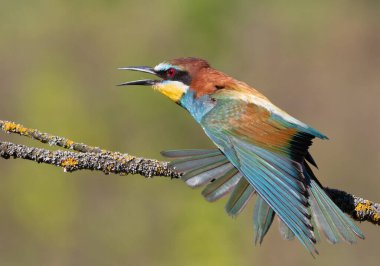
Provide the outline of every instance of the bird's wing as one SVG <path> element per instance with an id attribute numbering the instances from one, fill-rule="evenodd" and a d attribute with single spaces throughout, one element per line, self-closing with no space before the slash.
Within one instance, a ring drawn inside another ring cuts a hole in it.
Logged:
<path id="1" fill-rule="evenodd" d="M 315 240 L 308 210 L 308 204 L 305 179 L 302 165 L 312 140 L 316 136 L 324 139 L 324 135 L 294 119 L 287 117 L 282 112 L 276 112 L 264 105 L 242 99 L 219 96 L 215 99 L 217 103 L 214 108 L 203 117 L 201 124 L 206 133 L 222 151 L 228 159 L 246 178 L 251 185 L 273 209 L 281 219 L 294 233 L 305 247 L 311 252 L 316 252 L 314 246 Z"/>
<path id="2" fill-rule="evenodd" d="M 230 196 L 225 208 L 228 214 L 232 216 L 237 216 L 244 208 L 247 204 L 249 200 L 255 192 L 253 188 L 243 176 L 222 153 L 219 149 L 209 150 L 196 150 L 173 150 L 162 152 L 164 156 L 174 159 L 169 165 L 174 168 L 184 173 L 181 178 L 191 187 L 197 187 L 202 185 L 206 185 L 201 194 L 209 201 L 214 201 L 226 195 L 231 191 Z M 331 200 L 322 189 L 323 188 L 316 178 L 308 164 L 304 162 L 303 173 L 306 179 L 309 208 L 313 230 L 317 242 L 320 238 L 319 230 L 321 231 L 331 243 L 337 243 L 341 240 L 351 243 L 356 242 L 356 236 L 363 239 L 364 236 L 357 227 Z M 265 200 L 258 196 L 254 207 L 253 224 L 255 239 L 255 243 L 261 244 L 273 221 L 274 215 L 274 211 Z M 280 233 L 285 240 L 290 240 L 294 238 L 294 234 L 280 218 Z M 304 160 L 313 162 L 309 153 Z M 231 170 L 226 171 L 226 167 Z"/>
<path id="3" fill-rule="evenodd" d="M 238 170 L 230 162 L 218 148 L 213 150 L 171 150 L 162 152 L 163 156 L 174 159 L 176 159 L 168 165 L 184 173 L 181 178 L 188 185 L 194 188 L 206 185 L 202 193 L 206 200 L 212 202 L 217 200 L 231 192 L 229 199 L 225 207 L 226 212 L 231 216 L 237 216 L 244 208 L 255 192 L 253 188 Z"/>

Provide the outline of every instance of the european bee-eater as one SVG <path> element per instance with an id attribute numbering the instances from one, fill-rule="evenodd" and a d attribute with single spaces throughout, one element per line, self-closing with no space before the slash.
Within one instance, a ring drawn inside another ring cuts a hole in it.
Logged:
<path id="1" fill-rule="evenodd" d="M 231 195 L 226 205 L 228 215 L 237 216 L 255 192 L 259 195 L 255 204 L 253 222 L 256 242 L 261 243 L 274 218 L 274 214 L 278 215 L 280 222 L 280 232 L 285 239 L 292 239 L 295 235 L 310 253 L 318 253 L 314 245 L 319 239 L 320 230 L 332 244 L 344 240 L 350 243 L 356 242 L 356 237 L 365 238 L 357 226 L 338 208 L 324 191 L 322 186 L 313 173 L 309 165 L 316 165 L 308 150 L 314 138 L 327 139 L 324 134 L 291 116 L 273 104 L 262 94 L 245 83 L 237 80 L 211 67 L 205 60 L 190 57 L 171 60 L 159 64 L 153 68 L 145 66 L 127 67 L 120 69 L 145 72 L 156 76 L 160 79 L 147 79 L 128 82 L 119 85 L 149 85 L 186 109 L 201 126 L 206 134 L 216 146 L 216 150 L 174 150 L 163 152 L 165 156 L 176 159 L 170 164 L 183 174 L 182 178 L 190 187 L 206 186 L 202 193 L 208 201 L 214 201 L 232 191 Z"/>

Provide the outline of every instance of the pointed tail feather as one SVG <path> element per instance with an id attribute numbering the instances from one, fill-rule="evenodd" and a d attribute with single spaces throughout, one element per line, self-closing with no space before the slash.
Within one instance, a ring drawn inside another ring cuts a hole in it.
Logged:
<path id="1" fill-rule="evenodd" d="M 321 187 L 309 166 L 305 162 L 304 167 L 304 171 L 305 177 L 309 183 L 308 187 L 310 210 L 311 208 L 311 217 L 317 228 L 314 229 L 314 231 L 318 230 L 322 231 L 326 238 L 332 243 L 337 243 L 341 240 L 351 243 L 357 242 L 357 237 L 364 239 L 364 236 L 360 230 L 335 204 Z"/>
<path id="2" fill-rule="evenodd" d="M 343 240 L 349 243 L 355 243 L 358 237 L 364 240 L 364 236 L 360 230 L 336 205 L 328 196 L 317 180 L 309 166 L 305 162 L 304 170 L 306 179 L 309 181 L 308 188 L 308 192 L 309 196 L 308 201 L 310 206 L 309 211 L 311 215 L 311 220 L 315 237 L 318 242 L 320 241 L 320 231 L 324 234 L 328 241 L 333 244 L 338 243 Z M 255 238 L 262 242 L 266 232 L 270 226 L 270 216 L 265 216 L 265 212 L 261 216 L 257 214 L 262 210 L 268 211 L 269 210 L 261 205 L 267 204 L 258 197 L 254 211 L 254 216 L 261 217 L 254 219 L 254 230 L 256 235 Z M 279 227 L 280 233 L 285 240 L 291 240 L 294 238 L 294 234 L 284 222 L 279 219 L 280 225 Z"/>

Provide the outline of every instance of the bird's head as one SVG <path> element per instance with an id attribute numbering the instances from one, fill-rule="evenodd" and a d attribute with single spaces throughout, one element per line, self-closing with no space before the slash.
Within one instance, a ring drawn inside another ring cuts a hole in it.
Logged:
<path id="1" fill-rule="evenodd" d="M 128 70 L 144 72 L 157 76 L 160 79 L 146 79 L 127 82 L 120 84 L 120 86 L 131 85 L 147 85 L 151 86 L 156 90 L 168 97 L 178 104 L 183 96 L 190 91 L 194 92 L 195 97 L 199 97 L 206 94 L 210 94 L 221 88 L 218 84 L 226 79 L 225 75 L 211 68 L 206 60 L 189 57 L 170 60 L 159 64 L 154 67 L 142 66 L 123 67 L 122 70 Z"/>

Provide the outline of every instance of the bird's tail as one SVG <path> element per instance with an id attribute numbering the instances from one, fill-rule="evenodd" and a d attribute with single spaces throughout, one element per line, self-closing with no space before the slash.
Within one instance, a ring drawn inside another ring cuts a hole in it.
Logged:
<path id="1" fill-rule="evenodd" d="M 175 159 L 169 164 L 185 174 L 181 177 L 190 187 L 198 187 L 206 185 L 201 194 L 209 201 L 214 201 L 226 195 L 231 192 L 230 197 L 225 207 L 228 214 L 232 216 L 237 216 L 244 208 L 250 199 L 255 193 L 254 188 L 247 182 L 243 176 L 227 159 L 217 148 L 213 150 L 174 150 L 162 152 L 164 156 Z M 343 240 L 350 243 L 356 242 L 356 236 L 364 240 L 364 236 L 359 229 L 335 204 L 326 193 L 316 178 L 308 164 L 305 162 L 303 168 L 307 186 L 310 218 L 314 228 L 313 229 L 317 242 L 320 238 L 321 231 L 328 241 L 335 244 Z M 253 225 L 255 236 L 255 243 L 262 243 L 262 242 L 274 219 L 275 214 L 271 207 L 258 195 L 254 208 Z M 279 229 L 283 239 L 290 240 L 294 238 L 293 232 L 279 219 L 280 224 Z M 315 164 L 310 156 L 311 160 L 306 158 L 310 163 Z"/>
<path id="2" fill-rule="evenodd" d="M 364 240 L 364 236 L 357 226 L 344 214 L 330 198 L 323 189 L 321 185 L 316 178 L 308 164 L 305 161 L 304 166 L 304 175 L 308 183 L 309 202 L 310 206 L 311 218 L 315 228 L 315 233 L 318 238 L 318 229 L 324 234 L 328 241 L 334 244 L 343 240 L 350 243 L 355 243 L 358 237 Z"/>

